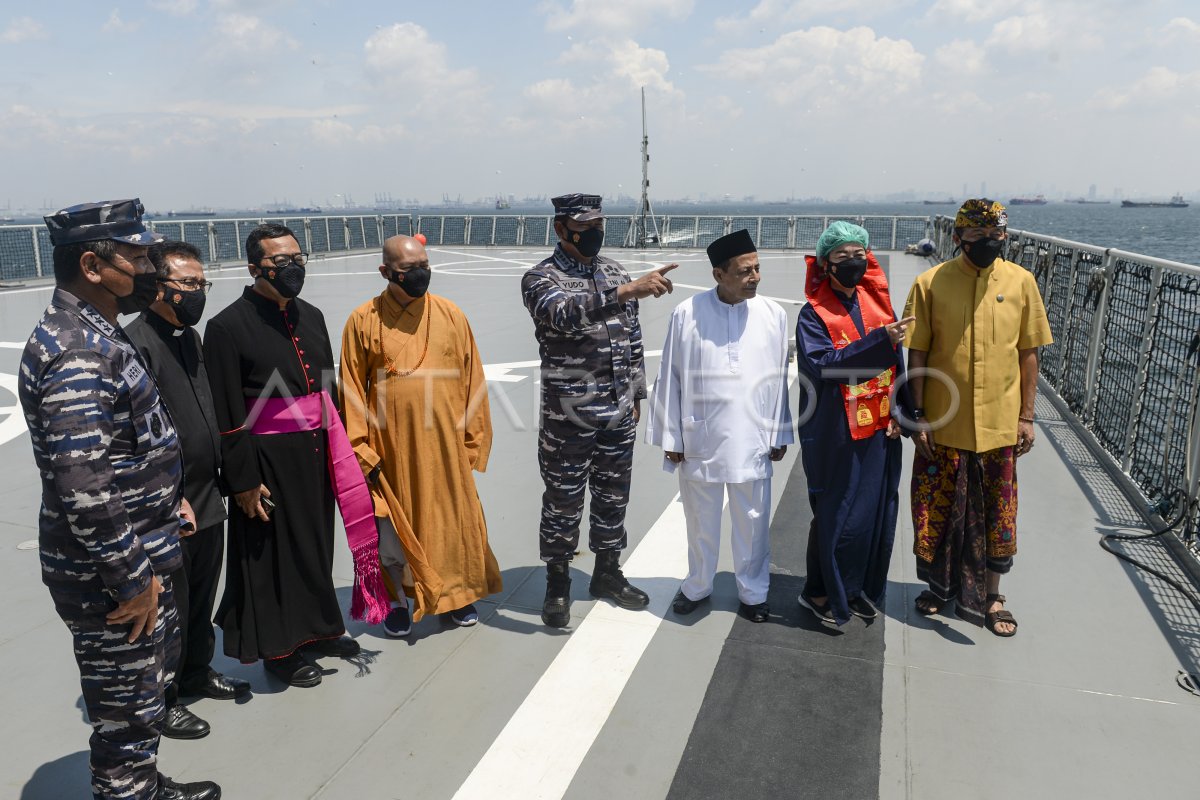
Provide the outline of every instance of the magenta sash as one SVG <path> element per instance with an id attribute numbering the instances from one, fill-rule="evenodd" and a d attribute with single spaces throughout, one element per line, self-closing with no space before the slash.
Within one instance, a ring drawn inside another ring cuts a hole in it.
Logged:
<path id="1" fill-rule="evenodd" d="M 373 502 L 363 474 L 330 394 L 324 391 L 296 398 L 263 398 L 247 402 L 249 432 L 258 435 L 289 433 L 325 429 L 328 437 L 328 469 L 354 563 L 355 577 L 350 614 L 352 618 L 374 624 L 381 623 L 390 609 L 390 600 L 382 578 L 378 550 L 378 532 L 375 520 Z"/>

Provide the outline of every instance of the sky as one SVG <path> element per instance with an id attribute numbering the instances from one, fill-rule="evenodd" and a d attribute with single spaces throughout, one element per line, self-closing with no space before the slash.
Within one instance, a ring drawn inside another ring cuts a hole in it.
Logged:
<path id="1" fill-rule="evenodd" d="M 140 196 L 150 210 L 372 204 L 377 196 L 419 200 L 544 197 L 572 191 L 639 194 L 642 86 L 646 91 L 652 199 L 901 198 L 968 194 L 1078 196 L 1094 185 L 1100 198 L 1200 193 L 1200 4 L 1192 0 L 763 0 L 586 0 L 377 2 L 373 0 L 146 0 L 139 2 L 5 0 L 0 8 L 0 208 L 35 209 L 114 197 Z"/>

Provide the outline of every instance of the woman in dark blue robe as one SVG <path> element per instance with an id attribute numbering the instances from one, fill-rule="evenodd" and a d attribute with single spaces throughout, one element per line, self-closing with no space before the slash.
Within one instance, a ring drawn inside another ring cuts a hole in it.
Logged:
<path id="1" fill-rule="evenodd" d="M 816 260 L 809 256 L 809 303 L 801 309 L 796 330 L 797 364 L 808 385 L 802 386 L 799 435 L 813 518 L 809 533 L 806 585 L 798 600 L 825 622 L 847 623 L 853 614 L 870 620 L 883 603 L 897 518 L 902 451 L 899 426 L 893 416 L 887 426 L 864 438 L 852 437 L 843 386 L 859 383 L 895 367 L 895 384 L 902 388 L 893 392 L 884 408 L 893 413 L 903 402 L 903 360 L 900 346 L 892 342 L 902 338 L 906 321 L 896 322 L 889 298 L 884 300 L 892 324 L 865 329 L 861 304 L 863 288 L 855 288 L 865 273 L 886 292 L 886 278 L 867 248 L 867 231 L 848 223 L 835 223 L 821 236 Z M 820 281 L 831 281 L 832 293 L 823 293 L 827 305 L 841 304 L 830 311 L 848 316 L 859 336 L 840 348 L 813 303 Z"/>

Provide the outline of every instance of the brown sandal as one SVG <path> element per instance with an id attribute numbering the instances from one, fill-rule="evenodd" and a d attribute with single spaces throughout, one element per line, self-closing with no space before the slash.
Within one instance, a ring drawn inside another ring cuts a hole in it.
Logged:
<path id="1" fill-rule="evenodd" d="M 985 615 L 986 625 L 993 634 L 997 636 L 1007 638 L 1015 635 L 1018 624 L 1013 615 L 1006 608 L 996 611 L 988 611 Z M 987 594 L 984 602 L 989 606 L 995 602 L 1006 603 L 1005 595 L 995 594 Z M 997 623 L 1007 623 L 1012 625 L 1013 629 L 1008 632 L 1001 632 L 996 629 Z"/>

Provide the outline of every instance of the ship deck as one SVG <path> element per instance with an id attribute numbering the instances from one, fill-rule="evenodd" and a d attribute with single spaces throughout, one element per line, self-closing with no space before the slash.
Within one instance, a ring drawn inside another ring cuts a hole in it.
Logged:
<path id="1" fill-rule="evenodd" d="M 1013 639 L 1001 639 L 949 616 L 918 616 L 906 471 L 886 607 L 874 625 L 855 620 L 839 631 L 821 627 L 795 600 L 804 580 L 804 544 L 810 513 L 796 447 L 779 463 L 773 485 L 771 619 L 758 626 L 738 617 L 727 540 L 712 602 L 685 619 L 670 613 L 669 603 L 686 568 L 685 537 L 675 478 L 661 471 L 661 451 L 639 443 L 628 516 L 627 575 L 652 595 L 649 610 L 628 613 L 590 599 L 586 587 L 594 558 L 585 550 L 574 563 L 572 627 L 557 632 L 538 619 L 544 584 L 536 537 L 541 484 L 536 464 L 537 348 L 518 291 L 519 276 L 545 249 L 435 247 L 433 291 L 454 300 L 468 314 L 487 367 L 495 437 L 490 470 L 476 478 L 506 588 L 480 604 L 481 624 L 460 630 L 426 618 L 402 641 L 350 620 L 347 629 L 376 657 L 366 672 L 327 658 L 324 683 L 313 689 L 286 688 L 255 666 L 216 656 L 216 669 L 251 681 L 254 695 L 241 703 L 197 700 L 191 708 L 213 726 L 205 740 L 162 742 L 159 768 L 179 780 L 216 779 L 228 798 L 402 798 L 825 798 L 1195 798 L 1194 737 L 1200 726 L 1200 700 L 1176 686 L 1177 672 L 1200 672 L 1200 613 L 1171 589 L 1099 549 L 1099 536 L 1140 530 L 1142 519 L 1048 397 L 1038 399 L 1038 446 L 1020 462 L 1020 554 L 1002 588 L 1021 627 Z M 4 725 L 0 795 L 28 800 L 88 797 L 86 725 L 70 638 L 39 579 L 35 541 L 39 486 L 14 396 L 19 350 L 49 299 L 48 285 L 0 290 L 0 455 L 6 479 L 0 489 L 0 582 L 0 667 L 9 722 Z M 349 310 L 382 289 L 375 253 L 314 260 L 304 297 L 322 306 L 336 342 Z M 704 252 L 613 251 L 634 273 L 677 260 L 675 295 L 641 304 L 647 350 L 656 353 L 675 302 L 712 284 Z M 802 295 L 803 262 L 798 254 L 764 251 L 762 293 L 781 301 L 794 322 Z M 891 281 L 898 306 L 925 260 L 890 252 Z M 210 314 L 233 299 L 247 279 L 241 267 L 215 272 Z M 352 572 L 345 545 L 338 550 L 334 577 L 346 609 Z M 1178 573 L 1165 548 L 1152 542 L 1132 545 L 1139 557 Z"/>

